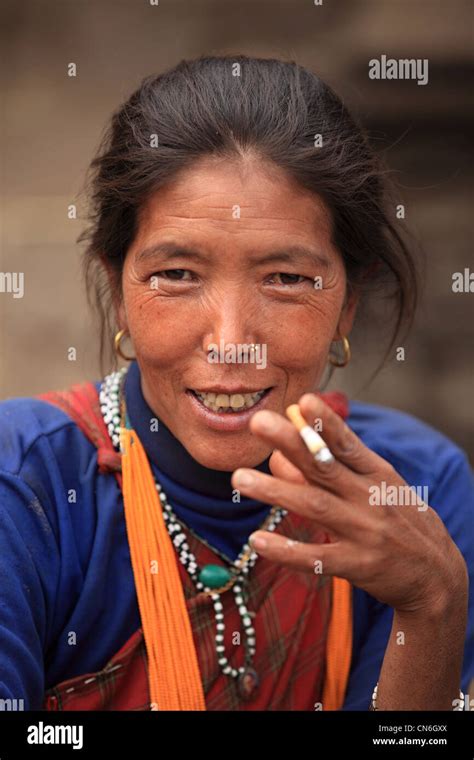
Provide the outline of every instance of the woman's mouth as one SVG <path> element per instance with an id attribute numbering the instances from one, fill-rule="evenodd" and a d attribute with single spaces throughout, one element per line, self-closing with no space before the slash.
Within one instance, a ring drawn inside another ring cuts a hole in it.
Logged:
<path id="1" fill-rule="evenodd" d="M 256 405 L 258 402 L 269 389 L 264 389 L 257 391 L 240 392 L 231 394 L 224 393 L 192 391 L 203 405 L 215 412 L 232 413 L 238 412 L 245 409 L 249 409 Z"/>
<path id="2" fill-rule="evenodd" d="M 240 388 L 233 393 L 220 390 L 188 389 L 186 393 L 190 400 L 194 411 L 207 426 L 222 431 L 233 431 L 245 428 L 248 424 L 250 418 L 254 412 L 267 406 L 267 401 L 274 387 L 269 387 L 259 390 Z"/>

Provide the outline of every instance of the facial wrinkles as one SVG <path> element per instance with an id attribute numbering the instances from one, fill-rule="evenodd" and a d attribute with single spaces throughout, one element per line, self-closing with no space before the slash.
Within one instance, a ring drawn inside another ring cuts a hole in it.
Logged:
<path id="1" fill-rule="evenodd" d="M 209 388 L 217 381 L 240 381 L 252 388 L 275 386 L 272 407 L 281 412 L 303 392 L 316 389 L 338 321 L 345 290 L 345 276 L 341 258 L 331 244 L 329 222 L 323 207 L 310 195 L 301 193 L 280 180 L 269 185 L 250 176 L 250 188 L 232 176 L 226 167 L 223 174 L 204 172 L 201 179 L 191 172 L 186 180 L 154 195 L 140 216 L 139 233 L 126 259 L 123 280 L 126 317 L 142 371 L 142 379 L 150 405 L 203 463 L 213 466 L 206 458 L 211 455 L 223 470 L 236 456 L 234 449 L 216 451 L 213 435 L 191 418 L 182 394 L 188 387 Z M 267 343 L 267 367 L 261 371 L 250 365 L 238 364 L 208 365 L 205 346 L 222 338 L 227 343 Z M 306 261 L 300 266 L 293 262 L 291 266 L 282 261 L 256 265 L 252 259 L 284 247 L 285 241 L 318 250 L 329 259 L 329 266 Z M 199 262 L 160 257 L 143 265 L 136 263 L 137 252 L 157 243 L 167 241 L 201 252 L 206 260 Z M 168 269 L 185 269 L 195 273 L 196 287 L 174 286 L 163 282 L 153 291 L 146 277 Z M 301 287 L 287 289 L 266 284 L 268 275 L 285 271 L 308 278 Z M 246 431 L 238 433 L 250 457 L 264 456 L 265 446 Z M 311 279 L 322 276 L 322 289 L 313 288 Z M 232 217 L 235 206 L 239 206 L 240 218 Z"/>
<path id="2" fill-rule="evenodd" d="M 293 328 L 325 333 L 340 299 L 339 293 L 334 282 L 322 290 L 316 290 L 309 285 L 282 310 L 276 311 L 273 303 L 268 303 L 264 295 L 256 294 L 245 273 L 225 267 L 211 276 L 212 283 L 196 291 L 196 295 L 179 307 L 175 305 L 176 297 L 158 294 L 149 288 L 139 288 L 132 297 L 142 312 L 153 311 L 158 319 L 170 320 L 181 312 L 189 314 L 194 324 L 208 324 L 209 339 L 221 337 L 228 342 L 265 342 L 269 344 L 270 355 L 278 361 L 279 345 L 285 346 L 286 363 L 292 365 L 300 356 L 303 363 L 307 359 L 300 355 L 298 343 L 294 343 L 294 358 L 291 345 L 286 347 L 282 337 L 288 329 L 286 318 L 291 316 Z M 182 327 L 180 338 L 184 337 L 188 323 Z M 148 329 L 153 325 L 147 320 L 143 328 Z M 276 318 L 280 313 L 281 319 Z"/>

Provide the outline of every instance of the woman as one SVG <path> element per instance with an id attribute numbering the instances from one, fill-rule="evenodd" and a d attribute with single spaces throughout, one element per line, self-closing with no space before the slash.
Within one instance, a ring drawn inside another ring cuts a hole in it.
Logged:
<path id="1" fill-rule="evenodd" d="M 101 381 L 35 399 L 14 399 L 1 403 L 0 556 L 2 580 L 0 614 L 0 698 L 24 700 L 25 709 L 345 710 L 452 710 L 474 673 L 472 608 L 468 617 L 468 570 L 474 567 L 472 481 L 464 453 L 442 435 L 402 413 L 319 393 L 327 365 L 346 366 L 350 358 L 350 334 L 358 309 L 387 286 L 394 305 L 392 347 L 401 327 L 410 321 L 416 301 L 416 268 L 386 209 L 382 172 L 363 134 L 334 93 L 312 73 L 292 63 L 239 56 L 206 58 L 182 63 L 159 77 L 149 77 L 115 114 L 93 166 L 93 219 L 85 235 L 88 293 L 95 292 L 102 320 L 103 345 L 112 345 L 130 364 Z M 326 444 L 325 457 L 308 448 L 317 430 Z M 302 434 L 285 412 L 296 404 L 304 426 Z M 423 499 L 407 500 L 408 485 L 422 488 Z"/>

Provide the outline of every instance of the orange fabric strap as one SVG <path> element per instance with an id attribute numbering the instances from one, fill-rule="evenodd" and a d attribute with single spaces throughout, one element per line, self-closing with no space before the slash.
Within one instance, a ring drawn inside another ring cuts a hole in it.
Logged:
<path id="1" fill-rule="evenodd" d="M 343 704 L 349 676 L 352 653 L 352 588 L 350 583 L 345 579 L 333 576 L 332 581 L 332 604 L 326 644 L 326 671 L 322 702 L 323 710 L 340 710 Z"/>
<path id="2" fill-rule="evenodd" d="M 139 607 L 148 659 L 148 672 L 151 703 L 159 710 L 206 710 L 204 695 L 198 660 L 175 551 L 164 522 L 160 501 L 151 469 L 143 447 L 135 431 L 121 427 L 123 493 L 126 524 Z"/>
<path id="3" fill-rule="evenodd" d="M 177 563 L 176 553 L 166 528 L 154 479 L 146 454 L 138 437 L 133 430 L 121 428 L 122 469 L 124 506 L 128 538 L 140 612 L 148 658 L 148 668 L 151 702 L 160 710 L 206 710 L 205 702 L 197 655 Z M 339 710 L 342 706 L 349 676 L 352 648 L 352 591 L 350 583 L 343 578 L 332 577 L 332 604 L 326 644 L 326 671 L 322 702 L 323 710 Z"/>

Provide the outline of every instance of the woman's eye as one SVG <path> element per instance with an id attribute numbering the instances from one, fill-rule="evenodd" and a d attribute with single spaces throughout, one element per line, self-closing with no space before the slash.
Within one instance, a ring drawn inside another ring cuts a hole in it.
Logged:
<path id="1" fill-rule="evenodd" d="M 279 273 L 275 273 L 271 275 L 271 279 L 277 283 L 275 284 L 290 285 L 295 285 L 300 284 L 309 278 L 301 275 L 290 273 L 285 273 L 281 272 Z"/>
<path id="2" fill-rule="evenodd" d="M 161 276 L 168 280 L 177 281 L 182 281 L 191 280 L 192 276 L 190 270 L 182 269 L 169 269 L 157 273 L 157 276 Z"/>

